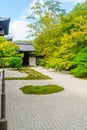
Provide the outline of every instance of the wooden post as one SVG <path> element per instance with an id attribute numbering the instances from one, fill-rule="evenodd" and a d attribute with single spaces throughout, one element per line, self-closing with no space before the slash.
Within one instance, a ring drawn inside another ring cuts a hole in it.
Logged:
<path id="1" fill-rule="evenodd" d="M 1 93 L 1 119 L 4 119 L 6 116 L 6 100 L 5 93 Z"/>
<path id="2" fill-rule="evenodd" d="M 5 88 L 5 73 L 4 68 L 3 66 L 2 77 L 2 87 L 1 100 L 1 113 L 0 126 L 0 130 L 7 130 L 7 126 L 6 113 L 6 101 Z"/>
<path id="3" fill-rule="evenodd" d="M 1 100 L 1 119 L 4 119 L 6 116 L 6 103 L 5 90 L 5 74 L 4 67 L 3 65 L 2 78 L 2 87 Z"/>
<path id="4" fill-rule="evenodd" d="M 5 119 L 0 119 L 0 130 L 7 130 L 7 120 Z"/>

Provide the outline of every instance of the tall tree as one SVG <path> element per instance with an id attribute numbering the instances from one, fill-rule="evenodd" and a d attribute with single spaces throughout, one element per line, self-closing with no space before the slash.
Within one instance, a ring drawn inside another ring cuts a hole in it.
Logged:
<path id="1" fill-rule="evenodd" d="M 47 55 L 47 61 L 45 62 L 47 67 L 52 67 L 58 69 L 62 69 L 69 70 L 74 67 L 73 60 L 80 50 L 86 46 L 87 46 L 87 15 L 87 10 L 81 10 L 79 11 L 73 12 L 68 15 L 64 17 L 61 17 L 60 23 L 58 25 L 54 26 L 51 25 L 52 29 L 53 30 L 51 32 L 48 25 L 48 28 L 43 32 L 45 33 L 41 33 L 41 34 L 36 40 L 38 47 L 37 45 L 37 49 L 41 52 L 42 52 Z M 52 32 L 52 35 L 51 33 Z"/>
<path id="2" fill-rule="evenodd" d="M 60 44 L 58 48 L 58 51 L 53 53 L 54 54 L 53 57 L 55 57 L 57 59 L 57 63 L 54 65 L 59 69 L 66 69 L 68 70 L 74 67 L 73 62 L 72 62 L 75 57 L 79 52 L 80 50 L 86 46 L 87 46 L 87 17 L 86 13 L 87 15 L 87 10 L 81 10 L 80 12 L 78 11 L 75 12 L 70 14 L 63 19 L 62 20 L 60 24 L 61 25 L 62 37 L 60 39 Z"/>
<path id="3" fill-rule="evenodd" d="M 54 19 L 55 18 L 54 24 L 58 23 L 59 21 L 59 17 L 60 15 L 64 15 L 65 14 L 65 10 L 61 9 L 60 8 L 59 3 L 60 5 L 60 2 L 53 0 L 49 0 L 45 2 L 41 2 L 38 0 L 36 1 L 38 2 L 34 2 L 36 3 L 31 7 L 29 16 L 27 16 L 27 18 L 29 21 L 28 27 L 29 29 L 29 34 L 30 38 L 32 36 L 36 36 L 41 33 L 41 32 L 46 26 L 47 20 L 49 24 L 50 23 L 49 19 L 50 17 Z M 45 20 L 43 23 L 43 20 L 42 20 L 45 16 Z"/>

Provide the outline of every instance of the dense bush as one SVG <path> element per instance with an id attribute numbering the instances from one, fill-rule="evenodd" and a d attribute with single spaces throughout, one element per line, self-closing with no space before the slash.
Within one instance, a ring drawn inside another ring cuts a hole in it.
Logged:
<path id="1" fill-rule="evenodd" d="M 12 57 L 9 61 L 9 66 L 12 68 L 17 68 L 18 69 L 22 67 L 22 58 L 20 57 Z"/>
<path id="2" fill-rule="evenodd" d="M 87 77 L 87 47 L 86 47 L 82 49 L 73 61 L 76 67 L 75 68 L 71 70 L 71 73 L 78 77 Z"/>
<path id="3" fill-rule="evenodd" d="M 77 77 L 87 77 L 87 66 L 85 67 L 78 66 L 78 67 L 72 70 L 71 69 L 71 73 L 75 75 Z"/>
<path id="4" fill-rule="evenodd" d="M 46 64 L 46 59 L 41 59 L 43 60 L 40 60 L 38 64 L 41 66 L 45 66 Z"/>

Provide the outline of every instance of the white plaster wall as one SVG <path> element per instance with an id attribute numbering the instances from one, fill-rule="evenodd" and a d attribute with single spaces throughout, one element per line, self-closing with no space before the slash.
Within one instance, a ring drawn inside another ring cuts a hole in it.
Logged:
<path id="1" fill-rule="evenodd" d="M 29 66 L 36 66 L 36 57 L 29 57 Z"/>

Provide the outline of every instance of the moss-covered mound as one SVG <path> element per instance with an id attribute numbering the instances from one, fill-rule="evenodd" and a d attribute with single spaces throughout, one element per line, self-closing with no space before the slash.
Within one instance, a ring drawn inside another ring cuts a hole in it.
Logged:
<path id="1" fill-rule="evenodd" d="M 20 89 L 24 92 L 22 93 L 29 94 L 49 94 L 58 92 L 63 90 L 65 89 L 57 85 L 50 85 L 40 86 L 36 86 L 28 85 L 30 86 L 25 86 L 21 88 Z"/>

